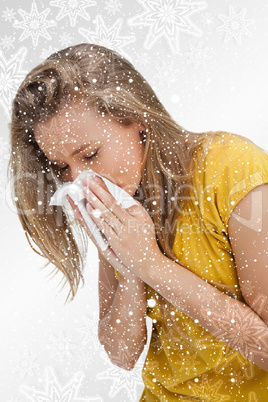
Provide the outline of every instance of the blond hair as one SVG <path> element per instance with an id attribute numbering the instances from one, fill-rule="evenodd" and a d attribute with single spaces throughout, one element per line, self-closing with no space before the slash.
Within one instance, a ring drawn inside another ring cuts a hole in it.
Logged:
<path id="1" fill-rule="evenodd" d="M 134 197 L 139 200 L 150 214 L 155 225 L 156 238 L 161 252 L 173 260 L 178 261 L 172 250 L 178 210 L 182 211 L 184 202 L 189 194 L 189 185 L 193 172 L 188 169 L 194 152 L 203 142 L 208 144 L 214 132 L 198 133 L 190 132 L 175 122 L 166 110 L 148 83 L 129 61 L 114 51 L 95 44 L 82 43 L 56 52 L 30 71 L 20 86 L 13 101 L 10 127 L 11 135 L 10 177 L 19 218 L 28 241 L 33 250 L 48 260 L 44 267 L 51 262 L 55 267 L 56 272 L 61 271 L 65 280 L 64 286 L 68 282 L 71 288 L 66 299 L 72 301 L 76 295 L 80 281 L 84 282 L 83 273 L 87 251 L 87 234 L 76 220 L 71 220 L 72 215 L 70 209 L 61 207 L 48 206 L 49 197 L 64 181 L 57 166 L 50 163 L 36 142 L 34 136 L 34 125 L 56 115 L 60 110 L 77 98 L 83 99 L 97 111 L 108 115 L 126 125 L 136 121 L 143 125 L 144 156 L 141 181 Z M 41 195 L 40 187 L 45 189 Z M 42 196 L 44 201 L 37 200 Z"/>

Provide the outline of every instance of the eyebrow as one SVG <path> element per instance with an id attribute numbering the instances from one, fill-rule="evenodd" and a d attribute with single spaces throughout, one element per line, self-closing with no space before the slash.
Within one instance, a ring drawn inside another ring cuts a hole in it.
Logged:
<path id="1" fill-rule="evenodd" d="M 90 142 L 86 144 L 85 144 L 76 150 L 70 155 L 73 156 L 79 153 L 85 149 L 90 145 L 93 143 L 95 143 L 98 141 L 94 141 Z M 57 162 L 57 160 L 49 160 L 52 162 Z"/>

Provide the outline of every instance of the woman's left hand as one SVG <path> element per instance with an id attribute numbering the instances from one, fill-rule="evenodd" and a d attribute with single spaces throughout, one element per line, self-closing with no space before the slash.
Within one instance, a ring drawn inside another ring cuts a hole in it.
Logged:
<path id="1" fill-rule="evenodd" d="M 87 204 L 87 210 L 90 216 L 106 237 L 110 246 L 118 257 L 133 273 L 139 277 L 142 269 L 152 263 L 161 252 L 157 243 L 154 224 L 150 216 L 140 203 L 125 209 L 118 203 L 109 191 L 106 185 L 102 179 L 96 176 L 99 183 L 91 177 L 89 185 L 86 178 L 82 181 L 85 186 L 84 194 L 89 204 Z M 90 206 L 94 207 L 91 211 Z"/>

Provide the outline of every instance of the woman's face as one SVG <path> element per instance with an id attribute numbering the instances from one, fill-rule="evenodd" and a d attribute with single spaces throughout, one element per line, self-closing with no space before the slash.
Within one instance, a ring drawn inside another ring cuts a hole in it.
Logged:
<path id="1" fill-rule="evenodd" d="M 93 108 L 86 108 L 82 103 L 74 102 L 55 116 L 50 118 L 43 123 L 39 123 L 35 126 L 34 133 L 37 143 L 48 159 L 55 162 L 61 169 L 62 174 L 66 181 L 73 181 L 82 171 L 90 169 L 105 177 L 122 188 L 133 196 L 141 180 L 141 168 L 144 152 L 144 146 L 139 132 L 145 129 L 143 126 L 136 122 L 127 127 L 112 119 L 108 116 L 103 116 L 95 112 Z"/>

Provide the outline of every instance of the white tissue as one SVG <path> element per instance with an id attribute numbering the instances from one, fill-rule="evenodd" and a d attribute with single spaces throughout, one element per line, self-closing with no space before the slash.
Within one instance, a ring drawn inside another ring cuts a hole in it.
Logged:
<path id="1" fill-rule="evenodd" d="M 56 205 L 63 206 L 65 196 L 68 194 L 77 205 L 87 225 L 95 239 L 102 251 L 106 250 L 109 244 L 104 234 L 100 231 L 98 227 L 95 223 L 90 217 L 86 209 L 86 205 L 87 201 L 83 193 L 84 186 L 82 180 L 86 177 L 92 177 L 97 176 L 101 177 L 104 181 L 108 189 L 113 196 L 122 206 L 125 209 L 133 205 L 138 205 L 138 203 L 124 190 L 107 179 L 96 173 L 92 170 L 86 170 L 79 174 L 76 179 L 72 182 L 67 182 L 62 185 L 53 195 L 50 201 L 49 205 Z"/>

